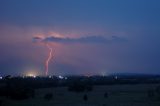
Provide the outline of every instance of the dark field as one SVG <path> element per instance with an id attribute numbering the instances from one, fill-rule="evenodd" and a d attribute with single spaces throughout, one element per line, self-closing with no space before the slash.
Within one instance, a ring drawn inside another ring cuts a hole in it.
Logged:
<path id="1" fill-rule="evenodd" d="M 130 80 L 129 79 L 127 83 L 115 83 L 115 81 L 113 81 L 111 85 L 111 83 L 107 84 L 94 84 L 94 82 L 87 78 L 80 78 L 69 81 L 69 78 L 66 82 L 62 80 L 53 80 L 49 81 L 49 79 L 47 79 L 46 83 L 50 85 L 43 85 L 44 81 L 45 80 L 43 80 L 39 82 L 40 79 L 34 79 L 30 78 L 29 80 L 33 80 L 33 81 L 28 84 L 27 83 L 23 84 L 22 85 L 23 80 L 19 82 L 15 83 L 14 81 L 16 79 L 8 79 L 8 80 L 9 85 L 3 83 L 8 81 L 1 81 L 1 91 L 4 86 L 9 86 L 4 91 L 8 89 L 12 90 L 11 94 L 6 95 L 2 95 L 0 98 L 1 102 L 1 106 L 160 106 L 160 89 L 159 84 L 156 79 L 155 83 L 145 83 L 136 83 Z M 35 86 L 37 87 L 29 86 L 32 84 L 36 84 L 32 82 L 38 82 L 34 81 L 35 80 L 38 80 L 39 84 Z M 10 84 L 9 80 L 14 83 Z M 16 92 L 13 97 L 13 92 Z M 21 95 L 18 98 L 17 95 Z M 115 79 L 118 80 L 123 80 L 121 79 Z M 55 83 L 51 84 L 52 81 Z M 20 85 L 22 86 L 24 87 L 20 87 Z M 18 81 L 20 80 L 19 78 Z M 72 82 L 77 82 L 75 83 Z M 20 93 L 17 92 L 22 92 Z"/>

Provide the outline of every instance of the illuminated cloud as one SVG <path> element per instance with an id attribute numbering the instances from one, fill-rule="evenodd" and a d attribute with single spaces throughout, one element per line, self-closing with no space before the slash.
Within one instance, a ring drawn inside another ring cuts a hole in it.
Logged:
<path id="1" fill-rule="evenodd" d="M 35 36 L 37 37 L 33 37 L 32 41 L 33 39 L 33 42 L 42 42 L 44 38 L 39 36 Z"/>
<path id="2" fill-rule="evenodd" d="M 43 38 L 44 37 L 42 37 L 37 36 L 33 38 L 33 42 L 50 42 L 65 43 L 104 43 L 119 42 L 124 42 L 128 40 L 125 39 L 117 36 L 113 36 L 109 39 L 106 38 L 102 36 L 90 36 L 77 38 L 73 38 L 65 37 L 67 38 L 61 37 L 59 37 L 51 36 Z"/>

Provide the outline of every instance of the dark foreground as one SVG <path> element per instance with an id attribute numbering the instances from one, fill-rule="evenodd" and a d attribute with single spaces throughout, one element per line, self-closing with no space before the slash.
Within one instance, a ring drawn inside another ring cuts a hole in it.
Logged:
<path id="1" fill-rule="evenodd" d="M 20 77 L 12 78 L 8 77 L 0 81 L 0 106 L 160 106 L 160 88 L 159 77 L 139 77 L 141 78 L 133 77 L 117 78 L 112 77 L 108 78 L 100 77 L 93 78 L 87 77 L 74 77 L 65 79 L 51 78 L 18 78 Z"/>
<path id="2" fill-rule="evenodd" d="M 1 100 L 3 100 L 2 106 L 160 106 L 160 100 L 158 95 L 156 94 L 149 94 L 150 90 L 155 90 L 155 88 L 159 85 L 153 84 L 139 84 L 137 85 L 119 85 L 99 86 L 94 86 L 94 87 L 93 91 L 89 92 L 72 92 L 68 91 L 67 87 L 48 88 L 36 89 L 35 94 L 36 95 L 32 98 L 27 99 L 23 100 L 14 100 L 3 97 L 1 97 Z M 48 94 L 52 94 L 52 96 L 48 96 L 48 98 L 45 96 Z M 86 96 L 88 98 L 85 98 L 85 94 Z"/>

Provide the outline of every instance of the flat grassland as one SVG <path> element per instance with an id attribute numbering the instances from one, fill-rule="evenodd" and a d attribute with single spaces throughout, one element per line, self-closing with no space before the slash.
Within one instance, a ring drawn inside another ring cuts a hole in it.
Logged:
<path id="1" fill-rule="evenodd" d="M 148 96 L 148 91 L 151 90 L 155 91 L 155 90 L 158 85 L 159 84 L 136 84 L 134 85 L 114 85 L 98 86 L 94 86 L 92 91 L 90 92 L 79 92 L 81 93 L 72 92 L 68 91 L 67 87 L 46 88 L 41 89 L 37 89 L 35 93 L 36 93 L 34 98 L 32 98 L 24 100 L 19 101 L 2 98 L 4 101 L 5 102 L 1 105 L 4 106 L 160 106 L 160 98 L 159 96 L 155 94 L 152 97 Z M 53 95 L 53 97 L 49 100 L 44 99 L 44 96 L 48 93 L 54 94 Z M 86 94 L 88 99 L 85 102 L 84 98 L 84 95 Z M 105 98 L 105 94 L 107 91 L 107 95 Z"/>

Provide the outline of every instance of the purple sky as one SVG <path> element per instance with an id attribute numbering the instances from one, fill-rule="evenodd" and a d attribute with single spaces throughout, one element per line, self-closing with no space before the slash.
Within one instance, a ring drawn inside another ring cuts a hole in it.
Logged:
<path id="1" fill-rule="evenodd" d="M 119 73 L 141 73 L 160 74 L 160 11 L 160 0 L 86 0 L 16 0 L 0 0 L 0 71 L 0 75 L 14 74 L 13 75 L 25 74 L 29 72 L 33 72 L 44 75 L 44 65 L 48 55 L 49 50 L 46 47 L 43 42 L 33 42 L 33 38 L 39 36 L 37 37 L 50 38 L 47 41 L 52 47 L 54 51 L 54 55 L 49 64 L 49 74 L 53 75 L 66 74 L 80 74 L 85 75 Z M 54 37 L 60 38 L 63 41 L 55 41 Z M 104 41 L 99 41 L 101 37 Z M 83 41 L 87 39 L 87 42 Z M 69 38 L 69 40 L 65 39 Z"/>

